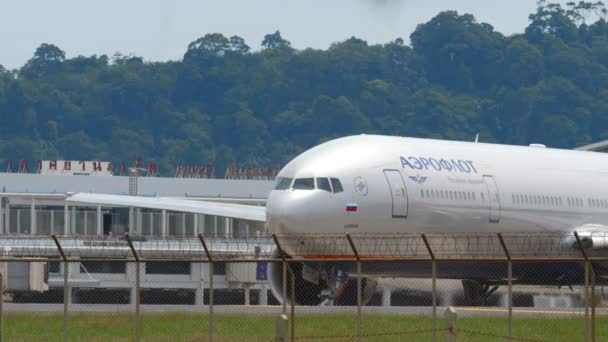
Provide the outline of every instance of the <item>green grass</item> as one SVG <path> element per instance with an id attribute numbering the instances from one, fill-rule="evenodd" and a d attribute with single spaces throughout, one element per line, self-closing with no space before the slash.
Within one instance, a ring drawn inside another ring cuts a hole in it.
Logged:
<path id="1" fill-rule="evenodd" d="M 209 324 L 208 316 L 199 314 L 144 314 L 142 321 L 142 341 L 207 341 Z M 69 341 L 134 341 L 135 323 L 134 315 L 122 314 L 74 314 L 69 317 Z M 366 341 L 431 341 L 431 333 L 410 333 L 419 330 L 431 329 L 431 318 L 424 316 L 365 315 L 362 330 Z M 514 336 L 531 340 L 550 341 L 574 341 L 583 340 L 584 327 L 582 317 L 570 318 L 549 318 L 532 317 L 514 319 Z M 63 331 L 63 317 L 59 314 L 10 314 L 5 317 L 5 337 L 7 341 L 60 341 Z M 255 316 L 235 315 L 214 315 L 216 341 L 270 341 L 274 338 L 276 317 L 263 315 Z M 296 336 L 303 340 L 352 341 L 356 330 L 356 315 L 300 315 L 295 318 Z M 471 317 L 458 319 L 459 336 L 461 341 L 489 341 L 498 340 L 495 336 L 507 336 L 507 320 L 502 318 L 482 317 Z M 608 340 L 608 322 L 604 316 L 597 320 L 598 341 Z M 439 320 L 439 328 L 443 328 L 443 321 Z M 438 332 L 442 338 L 444 332 Z"/>

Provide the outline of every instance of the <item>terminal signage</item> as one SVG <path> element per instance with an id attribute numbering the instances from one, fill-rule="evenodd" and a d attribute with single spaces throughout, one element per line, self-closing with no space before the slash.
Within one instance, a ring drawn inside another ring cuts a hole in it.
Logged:
<path id="1" fill-rule="evenodd" d="M 40 174 L 51 175 L 75 175 L 98 176 L 112 176 L 114 172 L 114 168 L 113 163 L 105 161 L 86 161 L 64 160 L 43 160 L 39 162 L 38 167 Z"/>

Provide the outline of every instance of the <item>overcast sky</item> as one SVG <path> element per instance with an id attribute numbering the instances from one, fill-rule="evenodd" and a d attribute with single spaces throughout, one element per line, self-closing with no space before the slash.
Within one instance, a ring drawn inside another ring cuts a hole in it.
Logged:
<path id="1" fill-rule="evenodd" d="M 277 30 L 297 48 L 327 48 L 331 43 L 355 36 L 373 43 L 384 43 L 402 36 L 406 41 L 417 24 L 425 22 L 442 10 L 456 10 L 460 13 L 471 13 L 481 22 L 488 22 L 505 35 L 523 31 L 528 22 L 527 17 L 536 8 L 536 0 L 267 0 L 114 0 L 94 1 L 72 0 L 0 0 L 0 64 L 10 69 L 20 67 L 32 56 L 37 46 L 44 42 L 55 44 L 65 51 L 68 58 L 80 55 L 104 54 L 111 55 L 118 51 L 124 54 L 132 53 L 149 61 L 178 60 L 183 56 L 188 43 L 207 33 L 220 32 L 228 36 L 239 35 L 254 49 L 258 49 L 264 35 Z"/>

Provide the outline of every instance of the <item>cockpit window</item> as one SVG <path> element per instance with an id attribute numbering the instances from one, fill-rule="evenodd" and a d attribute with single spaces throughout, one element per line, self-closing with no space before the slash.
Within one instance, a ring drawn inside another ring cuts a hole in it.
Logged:
<path id="1" fill-rule="evenodd" d="M 275 182 L 274 188 L 272 189 L 277 190 L 285 190 L 289 189 L 292 181 L 292 178 L 278 177 Z"/>
<path id="2" fill-rule="evenodd" d="M 328 178 L 316 178 L 317 189 L 324 190 L 329 192 L 333 191 L 331 189 L 330 182 Z"/>
<path id="3" fill-rule="evenodd" d="M 338 193 L 343 191 L 343 188 L 339 179 L 335 178 L 330 178 L 334 193 Z"/>
<path id="4" fill-rule="evenodd" d="M 312 190 L 316 187 L 315 186 L 314 178 L 299 178 L 294 181 L 293 188 L 295 190 Z"/>

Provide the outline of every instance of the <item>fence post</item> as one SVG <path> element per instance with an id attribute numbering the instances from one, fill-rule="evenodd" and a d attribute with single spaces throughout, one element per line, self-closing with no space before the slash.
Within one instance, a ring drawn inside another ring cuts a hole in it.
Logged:
<path id="1" fill-rule="evenodd" d="M 286 256 L 277 238 L 276 234 L 272 234 L 273 241 L 277 247 L 281 257 L 283 266 L 282 270 L 283 284 L 283 315 L 286 315 L 287 286 L 287 268 L 288 266 L 291 276 L 291 306 L 290 329 L 291 341 L 295 341 L 295 274 L 293 270 L 286 260 Z"/>
<path id="2" fill-rule="evenodd" d="M 357 341 L 361 341 L 362 337 L 362 287 L 361 289 L 362 283 L 362 267 L 360 257 L 351 236 L 347 232 L 346 236 L 352 250 L 357 261 Z"/>
<path id="3" fill-rule="evenodd" d="M 295 341 L 295 278 L 294 273 L 290 265 L 291 283 L 291 314 L 290 335 L 290 341 Z"/>
<path id="4" fill-rule="evenodd" d="M 51 235 L 55 243 L 59 253 L 64 263 L 64 288 L 63 311 L 63 341 L 66 342 L 68 341 L 68 305 L 70 301 L 71 294 L 71 290 L 68 283 L 69 279 L 69 263 L 61 245 L 55 234 Z"/>
<path id="5" fill-rule="evenodd" d="M 140 341 L 141 331 L 141 323 L 140 304 L 141 300 L 140 291 L 141 290 L 140 283 L 140 259 L 135 249 L 131 239 L 129 233 L 125 233 L 125 237 L 135 259 L 136 265 L 136 278 L 135 305 L 136 313 L 135 311 L 136 319 L 136 336 L 135 340 L 138 342 Z"/>
<path id="6" fill-rule="evenodd" d="M 3 304 L 4 284 L 4 276 L 1 272 L 0 275 L 0 342 L 4 342 L 4 319 Z M 7 268 L 8 270 L 8 265 Z"/>
<path id="7" fill-rule="evenodd" d="M 283 314 L 278 317 L 276 323 L 275 341 L 280 342 L 288 342 L 289 340 L 289 320 L 287 315 Z"/>
<path id="8" fill-rule="evenodd" d="M 432 261 L 432 318 L 433 342 L 437 341 L 437 299 L 436 282 L 437 276 L 436 261 L 435 256 L 428 240 L 425 234 L 421 234 L 422 238 Z"/>
<path id="9" fill-rule="evenodd" d="M 589 324 L 589 284 L 590 270 L 588 257 L 585 249 L 579 236 L 577 232 L 573 232 L 575 237 L 579 248 L 585 261 L 584 264 L 584 273 L 585 271 L 584 278 L 585 276 L 584 283 L 585 281 L 584 290 L 584 304 L 585 308 L 584 325 L 585 341 L 590 341 Z"/>
<path id="10" fill-rule="evenodd" d="M 214 294 L 213 283 L 214 263 L 208 248 L 202 234 L 198 234 L 199 239 L 203 247 L 205 253 L 208 260 L 209 278 L 209 338 L 209 342 L 213 341 L 214 333 L 214 319 L 213 321 L 214 313 L 213 308 Z"/>
<path id="11" fill-rule="evenodd" d="M 508 335 L 509 341 L 512 341 L 513 336 L 512 335 L 513 312 L 512 309 L 513 304 L 512 289 L 512 260 L 510 254 L 503 237 L 501 233 L 497 234 L 504 252 L 507 259 L 508 287 Z"/>
<path id="12" fill-rule="evenodd" d="M 591 341 L 595 342 L 596 340 L 596 307 L 595 309 L 596 301 L 596 293 L 595 291 L 596 275 L 592 264 L 591 266 L 590 274 L 591 278 Z"/>
<path id="13" fill-rule="evenodd" d="M 446 326 L 445 341 L 448 342 L 457 342 L 458 338 L 457 337 L 457 314 L 455 310 L 450 306 L 445 310 L 444 317 L 446 322 Z"/>
<path id="14" fill-rule="evenodd" d="M 272 235 L 274 242 L 278 249 L 280 256 L 282 260 L 282 293 L 283 297 L 282 304 L 282 314 L 285 315 L 287 314 L 287 304 L 286 300 L 287 296 L 287 265 L 285 256 L 282 250 L 277 238 L 275 234 L 272 234 Z"/>

